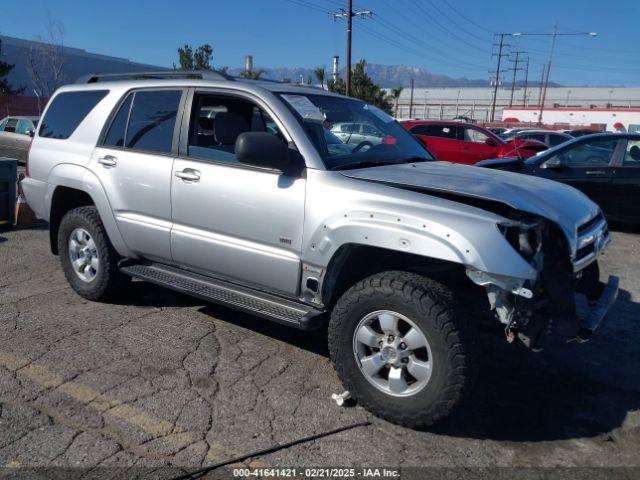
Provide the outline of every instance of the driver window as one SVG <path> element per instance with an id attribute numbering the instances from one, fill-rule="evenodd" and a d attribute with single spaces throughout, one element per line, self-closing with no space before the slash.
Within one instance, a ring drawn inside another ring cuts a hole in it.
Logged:
<path id="1" fill-rule="evenodd" d="M 619 140 L 599 140 L 587 142 L 565 152 L 562 157 L 568 166 L 575 167 L 603 167 L 609 165 Z"/>
<path id="2" fill-rule="evenodd" d="M 238 163 L 235 154 L 235 142 L 240 133 L 251 132 L 264 132 L 273 134 L 285 142 L 284 137 L 269 114 L 256 105 L 249 101 L 241 98 L 201 94 L 197 94 L 194 98 L 189 136 L 188 151 L 188 156 L 230 163 Z"/>
<path id="3" fill-rule="evenodd" d="M 490 138 L 485 134 L 477 130 L 470 128 L 464 128 L 464 141 L 468 142 L 479 143 L 485 143 Z"/>
<path id="4" fill-rule="evenodd" d="M 623 166 L 640 167 L 640 140 L 628 140 L 623 161 Z"/>

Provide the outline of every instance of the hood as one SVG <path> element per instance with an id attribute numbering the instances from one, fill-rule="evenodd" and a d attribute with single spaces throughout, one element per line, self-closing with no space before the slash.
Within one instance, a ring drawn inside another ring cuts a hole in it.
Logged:
<path id="1" fill-rule="evenodd" d="M 581 192 L 564 184 L 532 176 L 503 171 L 445 162 L 423 162 L 410 164 L 400 164 L 369 168 L 341 171 L 340 173 L 351 178 L 382 183 L 399 188 L 404 187 L 422 191 L 467 197 L 472 199 L 487 200 L 504 204 L 514 209 L 540 216 L 556 223 L 564 232 L 572 247 L 576 246 L 577 228 L 598 214 L 600 208 Z M 477 206 L 482 209 L 482 202 Z"/>

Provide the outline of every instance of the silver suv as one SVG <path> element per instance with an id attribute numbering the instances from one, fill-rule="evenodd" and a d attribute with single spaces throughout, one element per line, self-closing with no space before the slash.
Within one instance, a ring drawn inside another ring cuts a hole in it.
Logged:
<path id="1" fill-rule="evenodd" d="M 104 301 L 135 277 L 304 330 L 327 327 L 330 357 L 345 387 L 360 404 L 381 417 L 410 427 L 424 427 L 447 416 L 470 388 L 477 368 L 476 327 L 488 319 L 501 327 L 509 343 L 539 349 L 541 333 L 549 329 L 578 341 L 586 340 L 605 315 L 617 295 L 617 278 L 601 284 L 596 259 L 611 239 L 600 209 L 579 191 L 536 177 L 434 161 L 422 144 L 384 112 L 361 101 L 312 88 L 276 83 L 233 79 L 212 71 L 107 77 L 95 75 L 84 82 L 62 88 L 51 98 L 31 147 L 23 189 L 32 208 L 50 223 L 51 252 L 59 255 L 66 277 L 76 292 L 89 300 Z M 330 131 L 338 123 L 369 125 L 379 133 L 380 142 L 340 143 Z M 576 303 L 589 307 L 578 317 Z"/>

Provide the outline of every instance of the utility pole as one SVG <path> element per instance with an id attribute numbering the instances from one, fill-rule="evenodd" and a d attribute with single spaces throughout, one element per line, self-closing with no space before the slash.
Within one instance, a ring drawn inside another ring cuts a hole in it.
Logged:
<path id="1" fill-rule="evenodd" d="M 512 82 L 511 87 L 511 93 L 510 98 L 509 107 L 513 107 L 513 102 L 515 87 L 517 71 L 522 70 L 522 68 L 518 68 L 519 58 L 520 54 L 525 52 L 520 51 L 516 51 L 515 54 L 514 67 L 512 68 L 513 72 Z"/>
<path id="2" fill-rule="evenodd" d="M 523 107 L 526 107 L 527 92 L 528 84 L 529 61 L 529 59 L 528 55 L 526 60 L 525 75 L 524 85 L 523 102 Z"/>
<path id="3" fill-rule="evenodd" d="M 546 67 L 547 66 L 543 64 L 541 76 L 541 79 L 539 85 L 539 91 L 538 102 L 538 106 L 541 105 L 542 93 L 543 86 L 545 75 Z"/>
<path id="4" fill-rule="evenodd" d="M 352 23 L 353 17 L 373 17 L 373 12 L 369 10 L 363 10 L 353 11 L 353 0 L 348 0 L 347 5 L 347 10 L 340 8 L 339 11 L 330 14 L 334 21 L 341 18 L 347 18 L 347 34 L 346 57 L 346 85 L 345 92 L 346 96 L 350 96 L 351 86 L 351 56 L 352 34 Z"/>
<path id="5" fill-rule="evenodd" d="M 513 35 L 508 33 L 498 33 L 499 38 L 498 49 L 498 55 L 497 53 L 498 60 L 495 78 L 494 83 L 494 88 L 492 104 L 490 120 L 492 122 L 494 121 L 496 104 L 497 96 L 497 92 L 500 78 L 501 60 L 504 54 L 502 53 L 505 46 L 509 46 L 504 44 L 504 39 L 505 35 Z"/>

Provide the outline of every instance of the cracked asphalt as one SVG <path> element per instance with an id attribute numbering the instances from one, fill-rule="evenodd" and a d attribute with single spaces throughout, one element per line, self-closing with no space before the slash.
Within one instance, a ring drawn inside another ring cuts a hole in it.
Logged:
<path id="1" fill-rule="evenodd" d="M 327 345 L 321 335 L 310 335 L 138 281 L 110 304 L 91 303 L 77 296 L 66 283 L 57 258 L 49 252 L 47 227 L 0 232 L 0 476 L 40 478 L 167 478 L 259 450 L 361 422 L 371 423 L 214 470 L 208 478 L 228 478 L 236 466 L 265 467 L 353 466 L 396 467 L 460 467 L 459 475 L 478 478 L 472 467 L 518 467 L 537 475 L 524 467 L 604 467 L 610 477 L 631 478 L 640 472 L 640 234 L 615 232 L 612 246 L 600 264 L 604 274 L 615 273 L 621 277 L 621 297 L 600 333 L 588 344 L 576 345 L 550 339 L 541 354 L 515 351 L 498 338 L 487 338 L 479 383 L 469 408 L 427 432 L 412 431 L 378 420 L 359 407 L 339 408 L 329 397 L 342 389 L 327 357 Z"/>

